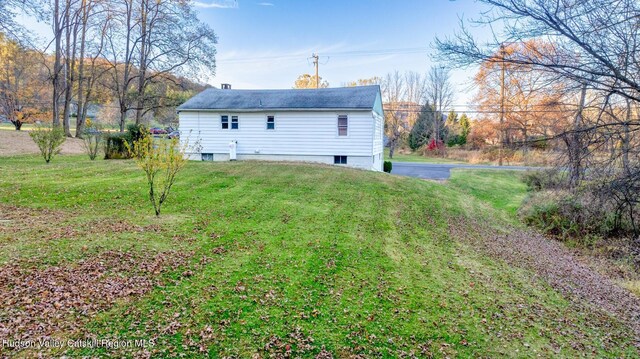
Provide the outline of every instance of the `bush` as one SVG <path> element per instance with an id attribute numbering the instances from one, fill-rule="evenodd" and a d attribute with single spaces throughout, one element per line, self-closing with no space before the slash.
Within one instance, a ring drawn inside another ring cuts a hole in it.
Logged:
<path id="1" fill-rule="evenodd" d="M 526 224 L 539 228 L 545 233 L 565 240 L 572 239 L 583 245 L 590 246 L 594 244 L 592 239 L 610 235 L 615 229 L 615 220 L 612 210 L 607 210 L 609 206 L 588 193 L 575 193 L 559 190 L 544 190 L 534 193 L 525 200 L 518 213 Z"/>
<path id="2" fill-rule="evenodd" d="M 30 131 L 29 135 L 37 145 L 46 163 L 49 163 L 54 156 L 60 152 L 62 145 L 66 139 L 64 131 L 61 126 L 54 126 L 51 128 L 41 125 L 37 125 Z"/>
<path id="3" fill-rule="evenodd" d="M 462 146 L 466 144 L 467 140 L 465 136 L 461 135 L 453 135 L 448 138 L 446 143 L 447 147 Z"/>
<path id="4" fill-rule="evenodd" d="M 101 131 L 96 127 L 88 126 L 85 130 L 82 137 L 83 143 L 83 147 L 85 151 L 91 160 L 95 160 L 101 145 L 103 136 Z"/>
<path id="5" fill-rule="evenodd" d="M 563 184 L 564 177 L 562 173 L 556 169 L 546 169 L 544 170 L 526 171 L 522 176 L 522 180 L 528 187 L 532 191 L 538 191 L 550 189 L 557 189 L 563 187 L 564 183 Z"/>
<path id="6" fill-rule="evenodd" d="M 127 132 L 120 133 L 120 132 L 107 135 L 105 139 L 105 145 L 104 149 L 105 155 L 105 159 L 127 159 L 131 158 L 131 155 L 127 148 L 127 144 L 131 147 L 135 141 L 137 141 L 144 137 L 149 132 L 144 125 L 129 124 L 127 127 Z"/>
<path id="7" fill-rule="evenodd" d="M 143 125 L 133 124 L 129 124 L 127 127 L 127 132 L 129 144 L 134 144 L 132 143 L 141 139 L 146 135 L 148 134 L 148 129 Z"/>
<path id="8" fill-rule="evenodd" d="M 385 172 L 390 173 L 392 170 L 392 162 L 390 161 L 384 161 L 383 166 L 384 173 Z"/>
<path id="9" fill-rule="evenodd" d="M 112 133 L 108 134 L 105 138 L 105 144 L 104 149 L 105 155 L 104 159 L 126 159 L 131 157 L 127 149 L 126 144 L 128 142 L 129 137 L 127 133 L 119 133 Z"/>

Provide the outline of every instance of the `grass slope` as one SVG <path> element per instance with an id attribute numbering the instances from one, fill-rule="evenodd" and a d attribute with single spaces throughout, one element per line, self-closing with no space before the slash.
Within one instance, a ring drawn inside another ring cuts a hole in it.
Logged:
<path id="1" fill-rule="evenodd" d="M 55 333 L 65 339 L 89 334 L 100 338 L 154 339 L 155 345 L 146 349 L 154 355 L 186 354 L 190 356 L 206 354 L 212 357 L 266 357 L 272 354 L 311 357 L 329 352 L 338 357 L 460 356 L 464 357 L 527 356 L 637 356 L 628 329 L 603 315 L 575 306 L 528 273 L 493 260 L 451 237 L 449 226 L 459 225 L 461 218 L 474 218 L 497 228 L 513 220 L 511 215 L 524 192 L 514 172 L 455 171 L 449 185 L 334 167 L 293 164 L 191 162 L 182 173 L 159 219 L 154 218 L 146 197 L 143 176 L 130 161 L 89 161 L 81 157 L 58 157 L 49 166 L 37 157 L 0 158 L 0 203 L 54 211 L 62 227 L 86 228 L 89 222 L 128 220 L 140 226 L 156 226 L 158 230 L 111 233 L 92 226 L 86 233 L 43 240 L 41 231 L 26 229 L 22 238 L 0 233 L 0 264 L 30 259 L 43 267 L 75 262 L 109 250 L 158 251 L 173 249 L 195 252 L 189 266 L 165 275 L 170 281 L 146 295 L 120 303 L 94 317 L 77 332 Z M 72 349 L 70 355 L 139 355 L 136 348 L 106 349 Z"/>

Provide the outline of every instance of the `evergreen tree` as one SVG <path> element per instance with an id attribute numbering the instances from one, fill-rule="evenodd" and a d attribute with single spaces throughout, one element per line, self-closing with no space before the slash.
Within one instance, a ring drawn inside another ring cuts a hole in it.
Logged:
<path id="1" fill-rule="evenodd" d="M 409 146 L 412 150 L 416 150 L 422 146 L 426 145 L 433 135 L 433 130 L 436 113 L 432 106 L 429 104 L 422 105 L 422 107 L 419 115 L 409 135 L 408 142 Z"/>
<path id="2" fill-rule="evenodd" d="M 451 110 L 447 116 L 446 125 L 450 127 L 454 127 L 457 126 L 458 122 L 458 114 L 453 110 Z"/>
<path id="3" fill-rule="evenodd" d="M 470 132 L 470 128 L 471 126 L 470 121 L 467 115 L 466 114 L 462 114 L 459 120 L 459 124 L 461 128 L 461 134 L 465 139 L 465 141 L 467 137 Z"/>

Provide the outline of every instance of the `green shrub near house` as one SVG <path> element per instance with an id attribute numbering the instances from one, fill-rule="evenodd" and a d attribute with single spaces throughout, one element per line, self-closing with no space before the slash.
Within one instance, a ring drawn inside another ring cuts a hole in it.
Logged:
<path id="1" fill-rule="evenodd" d="M 392 170 L 392 162 L 390 161 L 384 161 L 383 166 L 384 173 L 385 172 L 390 173 Z"/>
<path id="2" fill-rule="evenodd" d="M 105 138 L 105 146 L 104 150 L 105 154 L 105 159 L 129 159 L 131 156 L 126 146 L 127 142 L 131 148 L 133 142 L 139 139 L 148 131 L 144 125 L 129 124 L 126 132 L 121 132 L 109 133 Z"/>

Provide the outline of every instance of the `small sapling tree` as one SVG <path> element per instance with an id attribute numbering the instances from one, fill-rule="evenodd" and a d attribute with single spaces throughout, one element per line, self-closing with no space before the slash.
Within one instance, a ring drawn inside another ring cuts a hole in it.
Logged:
<path id="1" fill-rule="evenodd" d="M 46 163 L 49 163 L 54 156 L 60 152 L 62 145 L 66 139 L 64 131 L 61 126 L 56 126 L 50 127 L 42 125 L 37 125 L 30 131 L 29 135 L 37 145 Z"/>
<path id="2" fill-rule="evenodd" d="M 83 147 L 85 151 L 91 160 L 95 160 L 97 156 L 102 143 L 103 137 L 102 133 L 99 127 L 91 124 L 87 119 L 88 125 L 83 132 L 82 141 L 83 139 Z"/>
<path id="3" fill-rule="evenodd" d="M 138 139 L 133 141 L 131 145 L 127 142 L 125 144 L 130 154 L 134 159 L 139 168 L 143 170 L 145 173 L 149 190 L 149 198 L 154 208 L 156 216 L 160 215 L 162 205 L 166 200 L 177 175 L 187 162 L 184 155 L 185 150 L 181 147 L 178 139 L 160 139 L 155 141 L 149 133 L 145 131 Z"/>

